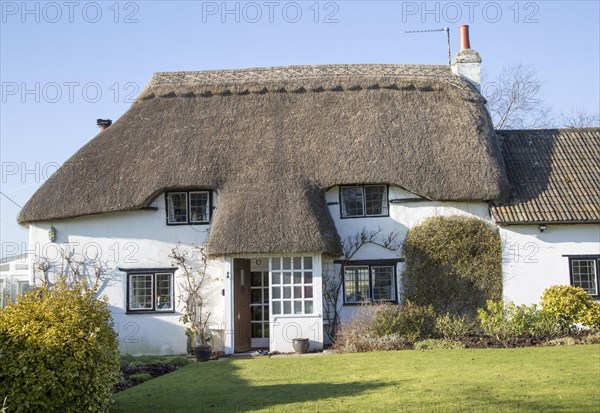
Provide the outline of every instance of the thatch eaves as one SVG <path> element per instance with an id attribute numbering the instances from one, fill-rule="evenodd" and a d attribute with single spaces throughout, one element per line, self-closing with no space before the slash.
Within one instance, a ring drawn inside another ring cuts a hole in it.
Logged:
<path id="1" fill-rule="evenodd" d="M 220 204 L 212 225 L 209 246 L 212 254 L 322 251 L 334 255 L 339 254 L 339 239 L 324 199 L 324 190 L 335 185 L 358 183 L 385 183 L 397 185 L 422 196 L 437 200 L 496 200 L 502 198 L 507 187 L 503 163 L 483 98 L 468 82 L 454 75 L 447 66 L 366 65 L 334 65 L 155 74 L 132 107 L 116 122 L 82 148 L 39 189 L 22 210 L 19 219 L 21 223 L 52 220 L 92 214 L 143 208 L 166 189 L 196 187 L 209 188 L 219 192 Z"/>

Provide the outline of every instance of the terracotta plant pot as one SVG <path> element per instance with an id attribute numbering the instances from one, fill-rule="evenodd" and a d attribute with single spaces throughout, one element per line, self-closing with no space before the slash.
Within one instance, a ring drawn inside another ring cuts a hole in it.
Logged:
<path id="1" fill-rule="evenodd" d="M 200 362 L 204 362 L 208 361 L 212 353 L 212 349 L 210 345 L 199 345 L 194 348 L 194 353 L 197 361 Z"/>
<path id="2" fill-rule="evenodd" d="M 308 352 L 310 346 L 310 342 L 308 338 L 297 338 L 293 339 L 293 345 L 294 351 L 298 354 L 303 354 Z"/>

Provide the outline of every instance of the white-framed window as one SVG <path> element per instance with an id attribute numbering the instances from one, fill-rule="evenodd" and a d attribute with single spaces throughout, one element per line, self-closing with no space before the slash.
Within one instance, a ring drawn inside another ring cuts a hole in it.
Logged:
<path id="1" fill-rule="evenodd" d="M 4 308 L 10 303 L 16 303 L 18 297 L 29 291 L 32 287 L 28 281 L 19 279 L 10 275 L 4 275 L 0 277 L 0 308 Z"/>
<path id="2" fill-rule="evenodd" d="M 199 190 L 195 191 L 166 192 L 167 225 L 195 224 L 208 224 L 210 220 L 211 210 L 211 192 L 204 190 Z"/>
<path id="3" fill-rule="evenodd" d="M 389 216 L 388 195 L 388 189 L 387 185 L 356 185 L 354 186 L 341 186 L 340 191 L 341 218 L 372 217 Z"/>
<path id="4" fill-rule="evenodd" d="M 272 306 L 271 311 L 273 315 L 306 314 L 311 314 L 315 313 L 314 302 L 313 265 L 312 257 L 276 257 L 271 259 L 271 302 Z"/>
<path id="5" fill-rule="evenodd" d="M 174 311 L 174 295 L 173 282 L 174 274 L 173 270 L 157 271 L 150 271 L 144 272 L 136 270 L 128 273 L 127 294 L 127 312 L 170 311 Z"/>
<path id="6" fill-rule="evenodd" d="M 256 339 L 269 338 L 269 275 L 268 271 L 253 271 L 251 274 L 251 302 L 250 306 L 251 316 L 251 338 Z"/>
<path id="7" fill-rule="evenodd" d="M 570 265 L 570 275 L 571 285 L 582 288 L 589 294 L 596 297 L 600 296 L 599 288 L 600 280 L 599 273 L 600 275 L 600 256 L 576 256 L 572 257 L 569 257 Z"/>
<path id="8" fill-rule="evenodd" d="M 383 301 L 392 302 L 397 302 L 396 281 L 396 266 L 395 262 L 381 261 L 382 262 L 373 261 L 371 262 L 353 262 L 347 263 L 343 266 L 344 304 L 357 304 L 369 302 L 379 302 Z"/>

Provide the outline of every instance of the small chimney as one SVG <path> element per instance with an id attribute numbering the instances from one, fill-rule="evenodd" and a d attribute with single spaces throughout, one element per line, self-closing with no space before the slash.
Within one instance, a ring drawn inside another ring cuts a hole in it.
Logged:
<path id="1" fill-rule="evenodd" d="M 480 54 L 470 48 L 469 27 L 468 25 L 463 25 L 459 27 L 460 39 L 460 49 L 454 58 L 451 67 L 453 73 L 466 79 L 478 89 L 476 90 L 480 90 L 481 74 L 481 59 Z"/>
<path id="2" fill-rule="evenodd" d="M 97 119 L 97 125 L 99 128 L 101 132 L 105 130 L 112 125 L 112 120 L 108 119 Z"/>

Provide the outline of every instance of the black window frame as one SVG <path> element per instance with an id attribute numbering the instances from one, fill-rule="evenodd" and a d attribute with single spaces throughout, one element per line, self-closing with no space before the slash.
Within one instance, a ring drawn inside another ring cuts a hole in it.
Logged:
<path id="1" fill-rule="evenodd" d="M 175 190 L 165 192 L 165 202 L 166 224 L 169 226 L 192 225 L 209 225 L 212 219 L 213 205 L 213 191 L 208 189 L 196 188 L 197 189 Z M 195 192 L 208 193 L 208 221 L 191 221 L 191 210 L 190 193 L 196 193 Z M 170 222 L 169 217 L 169 195 L 175 193 L 185 193 L 186 197 L 186 222 Z"/>
<path id="2" fill-rule="evenodd" d="M 118 270 L 126 272 L 126 314 L 152 313 L 175 313 L 175 274 L 176 268 L 169 267 L 167 268 L 152 268 L 120 269 Z M 148 309 L 134 309 L 130 308 L 130 299 L 131 287 L 130 289 L 131 276 L 150 275 L 152 276 L 152 307 Z M 171 283 L 171 308 L 165 310 L 157 309 L 156 306 L 156 276 L 159 274 L 169 274 Z"/>
<path id="3" fill-rule="evenodd" d="M 577 287 L 574 283 L 573 264 L 574 261 L 595 261 L 596 279 L 596 294 L 592 294 L 588 293 L 590 296 L 596 299 L 600 299 L 600 255 L 596 254 L 594 255 L 565 255 L 568 259 L 569 273 L 569 277 L 570 285 Z"/>
<path id="4" fill-rule="evenodd" d="M 343 262 L 339 261 L 335 261 L 336 264 L 341 264 L 342 285 L 343 305 L 352 306 L 374 303 L 389 303 L 396 304 L 399 302 L 398 279 L 398 273 L 397 264 L 404 261 L 401 259 L 395 259 L 391 260 L 365 260 L 347 261 Z M 348 302 L 346 299 L 346 267 L 360 267 L 363 266 L 369 266 L 369 278 L 368 282 L 369 290 L 369 298 L 366 300 L 355 302 Z M 393 267 L 393 285 L 394 299 L 388 300 L 373 300 L 373 267 Z"/>
<path id="5" fill-rule="evenodd" d="M 389 193 L 389 185 L 385 184 L 359 184 L 355 185 L 341 185 L 339 189 L 340 218 L 343 219 L 370 218 L 374 218 L 389 217 L 390 210 Z M 365 187 L 379 187 L 381 186 L 385 187 L 385 208 L 386 212 L 385 214 L 371 215 L 367 214 L 366 207 Z M 344 201 L 342 193 L 344 188 L 362 188 L 363 200 L 363 215 L 344 216 Z"/>

